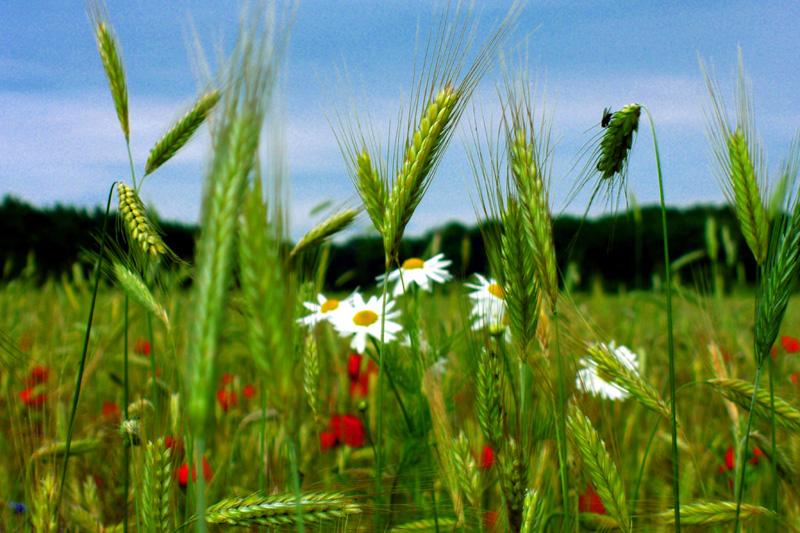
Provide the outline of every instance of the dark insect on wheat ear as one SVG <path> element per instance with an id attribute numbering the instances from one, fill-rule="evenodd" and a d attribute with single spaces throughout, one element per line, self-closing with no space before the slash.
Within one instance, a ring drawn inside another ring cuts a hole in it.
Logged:
<path id="1" fill-rule="evenodd" d="M 612 117 L 612 113 L 610 107 L 605 107 L 607 108 L 604 108 L 602 117 L 601 122 L 601 128 L 606 128 L 609 124 Z"/>

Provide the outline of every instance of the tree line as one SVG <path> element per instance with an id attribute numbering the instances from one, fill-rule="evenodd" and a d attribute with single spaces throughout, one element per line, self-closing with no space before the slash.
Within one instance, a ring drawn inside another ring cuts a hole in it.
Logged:
<path id="1" fill-rule="evenodd" d="M 554 217 L 553 228 L 559 268 L 566 283 L 577 291 L 601 284 L 606 290 L 650 288 L 665 276 L 660 209 L 656 205 L 591 219 L 565 215 Z M 38 208 L 7 195 L 0 205 L 0 264 L 4 281 L 14 279 L 26 272 L 40 282 L 70 272 L 77 262 L 87 273 L 92 266 L 82 259 L 86 250 L 97 250 L 104 214 L 100 209 L 89 210 L 66 206 Z M 680 209 L 669 208 L 667 214 L 670 256 L 676 268 L 681 265 L 681 277 L 689 282 L 710 281 L 713 272 L 720 274 L 726 286 L 754 280 L 756 268 L 728 206 L 705 205 Z M 357 235 L 342 243 L 334 242 L 302 260 L 305 268 L 323 261 L 327 266 L 324 284 L 327 289 L 346 290 L 374 285 L 376 276 L 383 273 L 383 247 L 378 234 Z M 412 257 L 427 257 L 440 252 L 453 262 L 449 271 L 459 280 L 475 273 L 488 273 L 483 234 L 479 225 L 468 226 L 458 223 L 450 223 L 419 236 L 404 239 L 400 260 Z M 183 260 L 192 262 L 197 227 L 163 220 L 160 224 L 167 245 Z M 118 232 L 117 217 L 112 217 L 108 226 L 113 235 Z"/>

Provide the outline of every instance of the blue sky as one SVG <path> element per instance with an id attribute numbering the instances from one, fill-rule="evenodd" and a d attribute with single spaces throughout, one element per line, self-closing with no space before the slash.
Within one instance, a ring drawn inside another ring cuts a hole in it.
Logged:
<path id="1" fill-rule="evenodd" d="M 732 104 L 737 45 L 742 48 L 746 68 L 753 81 L 756 121 L 771 168 L 777 169 L 800 123 L 798 99 L 800 40 L 796 25 L 800 17 L 800 2 L 656 2 L 530 1 L 523 9 L 508 48 L 525 40 L 529 68 L 546 86 L 549 104 L 554 105 L 553 137 L 557 140 L 552 171 L 556 211 L 560 211 L 575 176 L 576 156 L 596 131 L 603 108 L 637 102 L 648 106 L 656 122 L 668 205 L 724 202 L 711 170 L 703 104 L 707 97 L 697 55 L 713 63 L 727 103 Z M 10 193 L 36 205 L 68 204 L 91 207 L 104 202 L 112 180 L 130 180 L 126 151 L 82 1 L 0 1 L 0 183 L 0 197 Z M 308 212 L 321 201 L 358 205 L 334 134 L 326 118 L 329 97 L 339 95 L 337 73 L 346 69 L 354 92 L 362 94 L 383 139 L 388 134 L 388 121 L 410 94 L 416 31 L 426 35 L 436 4 L 419 0 L 301 0 L 292 28 L 282 82 L 288 167 L 291 178 L 292 233 L 295 237 L 317 221 Z M 180 109 L 192 101 L 198 91 L 187 44 L 190 17 L 208 52 L 219 41 L 229 50 L 236 33 L 241 3 L 216 0 L 140 0 L 135 2 L 107 0 L 108 11 L 121 45 L 128 80 L 132 147 L 137 173 L 141 174 L 148 151 Z M 142 194 L 163 218 L 195 222 L 198 216 L 208 140 L 205 132 L 147 181 Z M 476 218 L 468 192 L 474 185 L 461 133 L 457 132 L 408 230 L 413 235 L 452 219 L 472 224 Z M 658 193 L 650 129 L 643 124 L 630 162 L 630 187 L 641 204 L 657 203 Z M 478 41 L 505 15 L 512 1 L 477 1 Z M 499 68 L 486 77 L 474 95 L 485 109 L 496 109 L 495 83 L 502 79 Z M 582 214 L 588 199 L 583 194 L 565 212 Z M 366 231 L 369 223 L 363 216 L 358 230 Z"/>

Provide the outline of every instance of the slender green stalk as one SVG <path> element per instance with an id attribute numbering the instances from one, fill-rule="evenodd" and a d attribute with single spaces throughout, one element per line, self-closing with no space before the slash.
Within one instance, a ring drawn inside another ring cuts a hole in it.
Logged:
<path id="1" fill-rule="evenodd" d="M 748 415 L 743 446 L 739 451 L 738 456 L 738 460 L 736 461 L 737 471 L 735 490 L 736 500 L 736 510 L 734 524 L 734 532 L 738 533 L 741 527 L 740 520 L 741 505 L 744 488 L 744 477 L 745 473 L 744 460 L 749 444 L 749 440 L 752 420 L 755 407 L 763 363 L 758 367 L 754 383 L 754 389 L 752 397 L 750 410 Z"/>
<path id="2" fill-rule="evenodd" d="M 777 450 L 776 443 L 776 422 L 775 413 L 773 371 L 773 357 L 767 357 L 769 364 L 769 377 L 770 399 L 770 415 L 771 437 L 771 450 Z M 778 484 L 777 461 L 773 459 L 770 462 L 772 469 L 772 484 L 773 506 L 772 510 L 777 514 L 779 513 L 778 504 Z"/>
<path id="3" fill-rule="evenodd" d="M 390 270 L 391 262 L 391 258 L 387 256 L 385 263 L 385 275 L 383 280 L 382 303 L 380 341 L 378 361 L 379 372 L 378 379 L 378 396 L 377 403 L 378 415 L 376 433 L 376 478 L 375 482 L 376 490 L 376 502 L 375 525 L 376 530 L 380 530 L 382 491 L 382 452 L 383 410 L 383 385 L 385 369 L 384 364 L 384 358 L 385 344 L 384 340 L 385 328 L 385 320 L 387 299 L 388 277 Z"/>
<path id="4" fill-rule="evenodd" d="M 675 382 L 674 344 L 673 329 L 671 270 L 670 266 L 666 212 L 662 173 L 659 152 L 653 118 L 650 112 L 646 107 L 642 106 L 649 118 L 653 137 L 658 176 L 661 208 L 665 261 L 666 295 L 668 331 L 668 347 L 672 425 L 671 429 L 672 445 L 672 461 L 674 500 L 675 531 L 680 533 L 680 497 L 679 474 L 679 464 L 677 440 L 677 408 Z"/>
<path id="5" fill-rule="evenodd" d="M 635 512 L 640 488 L 648 458 L 650 449 L 658 428 L 662 419 L 663 418 L 659 416 L 656 420 L 645 450 L 644 457 L 643 457 L 636 483 L 635 488 L 631 502 L 631 510 L 630 512 L 631 516 L 636 516 Z"/>
<path id="6" fill-rule="evenodd" d="M 104 258 L 108 222 L 112 197 L 116 183 L 114 183 L 110 188 L 100 241 L 101 245 L 100 250 L 94 272 L 94 285 L 92 298 L 86 328 L 81 358 L 78 369 L 77 381 L 73 398 L 66 442 L 66 448 L 59 487 L 58 497 L 56 501 L 55 509 L 59 508 L 63 493 L 68 463 L 70 455 L 70 447 L 73 435 L 75 417 L 81 389 L 83 375 L 87 356 L 91 330 L 102 268 L 103 256 Z"/>
<path id="7" fill-rule="evenodd" d="M 152 322 L 152 317 L 148 312 L 147 317 L 147 322 L 148 336 L 151 345 L 150 358 L 153 387 L 152 391 L 153 397 L 153 402 L 155 413 L 154 420 L 155 424 L 154 424 L 156 435 L 159 434 L 160 409 L 159 396 L 159 388 L 157 382 L 156 361 L 155 356 L 156 348 L 155 350 L 156 343 L 154 342 Z"/>
<path id="8" fill-rule="evenodd" d="M 207 526 L 205 518 L 206 513 L 205 490 L 205 473 L 203 467 L 203 459 L 205 452 L 206 444 L 205 437 L 195 438 L 194 461 L 194 472 L 198 472 L 195 489 L 196 493 L 195 499 L 196 505 L 195 514 L 199 514 L 200 517 L 197 522 L 197 531 L 200 533 L 205 533 Z"/>
<path id="9" fill-rule="evenodd" d="M 571 510 L 569 502 L 568 466 L 566 420 L 566 395 L 564 375 L 565 375 L 564 363 L 560 351 L 559 316 L 554 306 L 552 310 L 555 342 L 555 355 L 558 362 L 558 396 L 559 410 L 557 438 L 559 465 L 559 470 L 562 492 L 564 519 L 564 523 L 569 527 L 571 520 Z"/>
<path id="10" fill-rule="evenodd" d="M 397 387 L 392 378 L 390 373 L 386 370 L 385 372 L 390 386 L 397 400 L 408 429 L 413 432 L 413 425 L 406 409 L 404 403 Z M 380 346 L 373 338 L 373 343 L 380 353 Z M 379 367 L 381 362 L 377 361 L 379 365 Z"/>
<path id="11" fill-rule="evenodd" d="M 129 331 L 129 297 L 126 293 L 124 306 L 123 355 L 123 415 L 126 422 L 129 420 L 129 382 L 128 347 L 129 341 L 128 335 Z M 127 533 L 128 529 L 128 499 L 130 479 L 130 445 L 126 439 L 123 449 L 124 453 L 123 494 L 123 531 Z"/>

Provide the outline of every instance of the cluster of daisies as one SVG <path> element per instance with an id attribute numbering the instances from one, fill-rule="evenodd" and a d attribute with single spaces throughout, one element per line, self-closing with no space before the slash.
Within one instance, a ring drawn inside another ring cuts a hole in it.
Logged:
<path id="1" fill-rule="evenodd" d="M 403 328 L 396 320 L 400 315 L 393 299 L 388 299 L 384 310 L 379 296 L 372 296 L 367 300 L 357 291 L 343 300 L 330 299 L 321 294 L 317 296 L 318 303 L 303 302 L 310 314 L 298 319 L 299 323 L 312 327 L 323 321 L 327 321 L 345 338 L 351 338 L 350 347 L 358 353 L 365 353 L 369 336 L 378 340 L 384 327 L 384 342 L 394 341 Z M 472 303 L 470 316 L 472 330 L 485 330 L 493 335 L 501 335 L 509 342 L 511 335 L 504 290 L 496 280 L 475 273 L 476 283 L 464 284 L 473 291 L 468 295 Z M 453 279 L 446 269 L 452 262 L 439 254 L 427 260 L 412 258 L 405 261 L 400 268 L 389 273 L 386 282 L 395 284 L 392 293 L 394 298 L 401 296 L 416 286 L 423 291 L 431 292 L 433 283 L 442 283 Z M 586 392 L 612 400 L 622 400 L 627 398 L 628 392 L 614 383 L 607 382 L 598 374 L 596 366 L 591 358 L 580 360 L 583 367 L 576 376 L 576 387 Z M 635 354 L 624 346 L 617 346 L 613 342 L 600 346 L 614 356 L 624 365 L 632 370 L 636 370 L 638 366 Z M 383 275 L 377 277 L 378 282 L 385 280 Z"/>

